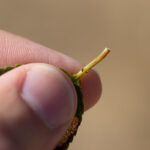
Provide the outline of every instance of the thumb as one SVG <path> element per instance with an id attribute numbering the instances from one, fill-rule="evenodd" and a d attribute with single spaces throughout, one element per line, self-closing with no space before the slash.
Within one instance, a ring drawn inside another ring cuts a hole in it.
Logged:
<path id="1" fill-rule="evenodd" d="M 71 122 L 74 116 L 76 110 L 77 104 L 77 98 L 75 90 L 72 83 L 69 78 L 64 75 L 63 73 L 53 66 L 44 64 L 27 64 L 29 65 L 24 65 L 6 73 L 0 76 L 0 150 L 44 150 L 52 150 L 56 146 L 58 142 L 61 138 Z"/>

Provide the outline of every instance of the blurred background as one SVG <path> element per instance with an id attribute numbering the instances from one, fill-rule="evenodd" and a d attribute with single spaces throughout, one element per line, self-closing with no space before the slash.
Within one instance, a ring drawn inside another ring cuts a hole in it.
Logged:
<path id="1" fill-rule="evenodd" d="M 150 40 L 150 0 L 12 0 L 0 0 L 0 28 L 22 36 L 69 55 L 83 63 L 87 63 L 95 57 L 106 47 L 110 47 L 112 50 L 111 54 L 100 64 L 96 68 L 101 76 L 103 87 L 103 93 L 100 101 L 96 106 L 85 113 L 83 121 L 77 136 L 74 141 L 70 146 L 70 150 L 150 150 L 150 65 L 150 50 L 149 46 Z"/>

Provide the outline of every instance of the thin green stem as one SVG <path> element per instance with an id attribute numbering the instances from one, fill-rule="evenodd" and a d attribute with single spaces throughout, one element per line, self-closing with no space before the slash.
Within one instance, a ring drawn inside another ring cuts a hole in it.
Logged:
<path id="1" fill-rule="evenodd" d="M 103 52 L 96 58 L 87 65 L 81 70 L 76 74 L 74 76 L 75 81 L 76 80 L 80 78 L 82 76 L 89 70 L 92 68 L 106 57 L 106 56 L 110 51 L 110 49 L 109 48 L 105 48 Z"/>

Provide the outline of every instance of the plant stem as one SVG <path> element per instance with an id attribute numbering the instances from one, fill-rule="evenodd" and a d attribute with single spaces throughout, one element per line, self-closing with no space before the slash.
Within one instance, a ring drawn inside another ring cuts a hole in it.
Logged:
<path id="1" fill-rule="evenodd" d="M 104 59 L 106 55 L 110 52 L 110 49 L 109 48 L 105 48 L 103 52 L 96 58 L 87 65 L 81 70 L 76 74 L 72 76 L 74 76 L 74 80 L 76 80 L 80 78 L 82 76 L 89 70 L 95 66 L 97 64 Z"/>

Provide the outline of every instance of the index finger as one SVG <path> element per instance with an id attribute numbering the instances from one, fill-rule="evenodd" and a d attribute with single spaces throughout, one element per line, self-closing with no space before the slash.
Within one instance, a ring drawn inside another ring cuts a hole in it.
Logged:
<path id="1" fill-rule="evenodd" d="M 60 68 L 62 68 L 71 74 L 76 73 L 81 69 L 81 64 L 77 61 L 72 58 L 61 53 L 48 48 L 24 38 L 9 33 L 4 31 L 0 31 L 0 53 L 1 57 L 0 62 L 0 66 L 8 66 L 18 64 L 38 62 L 50 64 Z M 100 79 L 98 75 L 95 71 L 91 70 L 85 75 L 81 78 L 81 83 L 82 87 L 83 97 L 85 109 L 86 110 L 93 106 L 98 100 L 100 97 L 102 89 Z"/>

